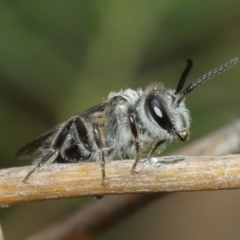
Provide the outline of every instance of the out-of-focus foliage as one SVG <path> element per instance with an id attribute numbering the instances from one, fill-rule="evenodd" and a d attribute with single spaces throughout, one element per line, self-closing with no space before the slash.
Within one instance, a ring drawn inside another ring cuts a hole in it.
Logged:
<path id="1" fill-rule="evenodd" d="M 0 128 L 0 153 L 1 167 L 19 166 L 28 163 L 14 159 L 14 153 L 23 145 L 56 124 L 106 99 L 109 92 L 127 88 L 143 88 L 151 81 L 161 81 L 169 88 L 174 88 L 185 65 L 185 59 L 190 56 L 194 62 L 194 67 L 187 82 L 192 81 L 206 72 L 222 64 L 236 56 L 240 56 L 240 4 L 238 0 L 182 1 L 151 0 L 147 1 L 127 1 L 123 0 L 107 1 L 48 1 L 17 0 L 13 1 L 1 1 L 0 6 Z M 239 117 L 240 64 L 200 87 L 188 96 L 187 101 L 193 119 L 191 139 L 195 139 Z M 79 204 L 81 199 L 23 204 L 0 210 L 0 220 L 3 224 L 3 230 L 7 239 L 24 239 L 32 233 L 45 226 L 69 209 Z M 125 236 L 132 240 L 137 233 L 128 232 Z M 158 221 L 162 221 L 161 216 L 153 216 L 153 221 Z M 150 237 L 147 239 L 160 239 L 159 235 Z M 202 236 L 194 239 L 207 239 Z"/>

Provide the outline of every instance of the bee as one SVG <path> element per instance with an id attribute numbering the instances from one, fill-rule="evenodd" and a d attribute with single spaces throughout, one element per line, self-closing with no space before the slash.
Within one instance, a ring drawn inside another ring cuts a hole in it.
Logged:
<path id="1" fill-rule="evenodd" d="M 141 89 L 137 90 L 128 89 L 120 92 L 111 92 L 106 101 L 83 112 L 58 125 L 51 130 L 45 133 L 19 150 L 17 156 L 23 159 L 34 158 L 36 165 L 27 175 L 22 182 L 26 183 L 32 174 L 42 169 L 43 166 L 53 163 L 75 163 L 90 160 L 95 160 L 101 164 L 101 184 L 106 184 L 105 163 L 106 159 L 111 160 L 115 158 L 129 159 L 134 158 L 134 162 L 130 173 L 135 173 L 137 165 L 144 154 L 150 159 L 157 150 L 162 150 L 167 142 L 177 139 L 183 142 L 188 139 L 190 124 L 190 118 L 189 111 L 184 104 L 185 96 L 199 85 L 235 65 L 239 58 L 235 58 L 225 64 L 205 74 L 199 78 L 182 91 L 184 84 L 193 64 L 191 59 L 187 59 L 187 64 L 179 80 L 175 90 L 165 89 L 162 83 L 152 83 L 144 90 Z"/>

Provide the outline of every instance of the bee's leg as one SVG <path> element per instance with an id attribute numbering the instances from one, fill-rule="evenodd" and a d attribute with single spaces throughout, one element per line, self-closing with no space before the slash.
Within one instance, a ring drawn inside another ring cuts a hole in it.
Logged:
<path id="1" fill-rule="evenodd" d="M 93 127 L 94 137 L 97 147 L 98 157 L 98 161 L 100 161 L 101 165 L 102 175 L 102 179 L 101 184 L 104 185 L 106 184 L 105 177 L 106 179 L 105 168 L 105 158 L 104 153 L 102 147 L 103 149 L 103 146 L 101 134 L 99 130 L 98 124 L 94 122 L 92 125 Z"/>
<path id="2" fill-rule="evenodd" d="M 36 172 L 40 170 L 42 166 L 46 165 L 45 164 L 53 162 L 57 157 L 59 153 L 53 149 L 46 155 L 45 156 L 39 163 L 38 163 L 36 167 L 32 168 L 34 169 L 30 171 L 25 177 L 22 182 L 27 183 L 28 180 L 31 175 Z"/>
<path id="3" fill-rule="evenodd" d="M 38 164 L 37 165 L 33 170 L 29 172 L 25 178 L 23 180 L 24 183 L 26 183 L 31 175 L 35 172 L 39 171 L 44 165 L 49 164 L 50 164 L 55 161 L 58 156 L 61 155 L 62 155 L 61 149 L 63 145 L 66 140 L 66 137 L 69 132 L 72 125 L 73 121 L 75 121 L 75 118 L 72 118 L 63 125 L 58 131 L 54 137 L 48 149 L 43 150 L 45 151 L 49 150 L 48 151 L 46 155 L 41 157 Z"/>
<path id="4" fill-rule="evenodd" d="M 88 134 L 86 127 L 80 117 L 79 116 L 74 120 L 73 125 L 75 127 L 76 131 L 75 136 L 76 134 L 76 142 L 80 145 L 82 145 L 86 152 L 84 156 L 82 156 L 87 158 L 93 150 L 92 147 L 92 145 L 89 139 Z"/>
<path id="5" fill-rule="evenodd" d="M 131 170 L 132 175 L 134 173 L 136 173 L 136 167 L 141 158 L 141 145 L 139 137 L 139 131 L 137 127 L 136 121 L 134 115 L 129 115 L 129 117 L 130 129 L 133 137 L 134 145 L 135 143 L 136 155 L 135 160 Z"/>
<path id="6" fill-rule="evenodd" d="M 162 145 L 165 141 L 166 140 L 160 140 L 158 141 L 152 145 L 152 147 L 148 155 L 148 160 L 150 160 L 157 148 Z"/>

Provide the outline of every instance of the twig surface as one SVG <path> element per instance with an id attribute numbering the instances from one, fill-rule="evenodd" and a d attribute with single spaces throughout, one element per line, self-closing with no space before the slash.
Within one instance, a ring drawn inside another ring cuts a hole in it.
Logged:
<path id="1" fill-rule="evenodd" d="M 115 194 L 138 193 L 170 192 L 177 191 L 189 191 L 204 190 L 227 189 L 240 188 L 240 155 L 232 155 L 228 156 L 210 156 L 200 157 L 178 156 L 158 158 L 153 158 L 151 162 L 146 162 L 139 164 L 139 172 L 131 175 L 130 171 L 133 160 L 116 161 L 112 161 L 106 164 L 107 184 L 102 186 L 101 181 L 100 167 L 97 163 L 71 164 L 54 164 L 44 171 L 34 174 L 29 180 L 28 184 L 22 182 L 24 177 L 31 168 L 27 167 L 6 169 L 0 170 L 0 205 L 8 205 L 13 203 L 58 198 L 64 198 L 84 196 L 93 196 Z"/>

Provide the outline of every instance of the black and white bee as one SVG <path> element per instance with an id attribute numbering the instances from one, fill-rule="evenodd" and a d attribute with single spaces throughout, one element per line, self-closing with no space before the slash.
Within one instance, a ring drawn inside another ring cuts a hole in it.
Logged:
<path id="1" fill-rule="evenodd" d="M 166 142 L 171 142 L 174 138 L 184 142 L 188 137 L 189 133 L 190 121 L 189 111 L 186 107 L 184 102 L 185 96 L 202 83 L 235 65 L 239 58 L 234 59 L 202 76 L 181 92 L 186 79 L 192 67 L 192 61 L 187 58 L 187 65 L 181 76 L 177 86 L 175 90 L 165 89 L 162 83 L 153 83 L 144 90 L 133 90 L 129 89 L 118 92 L 111 92 L 106 101 L 89 109 L 81 114 L 74 116 L 42 135 L 19 150 L 17 156 L 23 159 L 34 158 L 36 165 L 22 181 L 27 183 L 29 176 L 38 171 L 45 165 L 53 163 L 74 163 L 89 160 L 95 160 L 101 163 L 101 183 L 105 185 L 105 159 L 110 160 L 114 158 L 128 159 L 133 158 L 135 159 L 130 173 L 136 172 L 136 167 L 142 157 L 142 153 L 147 153 L 147 158 L 150 159 L 156 151 L 162 149 Z"/>

